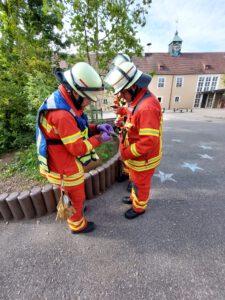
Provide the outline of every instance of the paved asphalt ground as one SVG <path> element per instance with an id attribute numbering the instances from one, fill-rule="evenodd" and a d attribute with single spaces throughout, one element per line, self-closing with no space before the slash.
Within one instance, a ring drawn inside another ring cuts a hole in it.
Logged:
<path id="1" fill-rule="evenodd" d="M 153 178 L 151 203 L 146 214 L 134 220 L 128 221 L 122 216 L 128 207 L 120 202 L 121 197 L 126 195 L 126 183 L 116 184 L 101 196 L 88 202 L 90 210 L 87 215 L 89 219 L 95 221 L 98 227 L 96 231 L 87 235 L 74 236 L 69 233 L 65 225 L 54 221 L 55 216 L 51 215 L 40 219 L 23 222 L 0 223 L 0 299 L 140 299 L 225 299 L 225 110 L 223 110 L 224 119 L 210 113 L 166 113 L 164 125 L 164 158 L 156 174 L 160 171 L 169 174 L 173 174 L 172 178 L 177 181 L 167 180 L 162 184 L 159 177 Z M 181 166 L 185 163 L 196 163 L 199 168 L 194 172 L 190 169 Z M 207 154 L 214 159 L 202 158 L 199 154 Z M 203 150 L 200 145 L 213 147 Z"/>

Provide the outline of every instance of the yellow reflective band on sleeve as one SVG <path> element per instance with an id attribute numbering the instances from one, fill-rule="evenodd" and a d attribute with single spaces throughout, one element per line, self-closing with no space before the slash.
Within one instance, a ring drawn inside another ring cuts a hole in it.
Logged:
<path id="1" fill-rule="evenodd" d="M 76 132 L 78 133 L 62 138 L 63 145 L 64 143 L 65 145 L 68 144 L 76 142 L 78 139 L 82 138 L 81 132 Z"/>
<path id="2" fill-rule="evenodd" d="M 87 148 L 86 154 L 90 152 L 93 148 L 92 144 L 87 140 L 84 140 L 84 142 Z"/>
<path id="3" fill-rule="evenodd" d="M 48 133 L 53 129 L 53 126 L 52 126 L 48 123 L 46 118 L 44 117 L 42 117 L 41 120 L 40 124 L 41 122 L 41 124 L 45 129 Z"/>
<path id="4" fill-rule="evenodd" d="M 136 144 L 135 143 L 131 145 L 130 148 L 131 151 L 133 155 L 137 157 L 141 156 L 140 152 L 139 154 L 136 148 Z"/>
<path id="5" fill-rule="evenodd" d="M 143 128 L 139 130 L 139 135 L 144 135 L 153 136 L 157 136 L 158 138 L 159 134 L 159 130 L 151 128 Z"/>

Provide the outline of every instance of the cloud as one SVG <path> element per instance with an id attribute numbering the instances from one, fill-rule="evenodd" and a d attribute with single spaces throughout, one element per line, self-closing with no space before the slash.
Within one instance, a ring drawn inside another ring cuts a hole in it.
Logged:
<path id="1" fill-rule="evenodd" d="M 149 51 L 156 52 L 168 52 L 168 45 L 171 41 L 177 28 L 178 28 L 179 35 L 183 40 L 182 52 L 194 52 L 221 51 L 225 51 L 225 0 L 219 0 L 215 1 L 209 0 L 198 0 L 186 1 L 186 2 L 178 0 L 154 0 L 147 16 L 147 24 L 145 28 L 140 29 L 138 36 L 140 37 L 143 46 L 150 42 L 153 43 Z M 176 25 L 176 20 L 178 20 L 178 25 Z"/>

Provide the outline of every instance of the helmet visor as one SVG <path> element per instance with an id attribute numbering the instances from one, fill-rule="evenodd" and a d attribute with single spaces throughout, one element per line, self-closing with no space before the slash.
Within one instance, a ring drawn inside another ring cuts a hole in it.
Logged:
<path id="1" fill-rule="evenodd" d="M 112 87 L 114 90 L 114 94 L 116 94 L 120 92 L 123 89 L 132 81 L 135 76 L 137 72 L 137 70 L 135 66 L 133 64 L 130 69 L 126 72 L 122 70 L 119 66 L 115 66 L 109 71 L 104 80 L 106 88 L 107 86 L 107 85 Z"/>
<path id="2" fill-rule="evenodd" d="M 112 63 L 112 66 L 118 66 L 122 63 L 127 61 L 131 61 L 130 60 L 129 56 L 121 53 L 120 53 L 113 59 Z"/>

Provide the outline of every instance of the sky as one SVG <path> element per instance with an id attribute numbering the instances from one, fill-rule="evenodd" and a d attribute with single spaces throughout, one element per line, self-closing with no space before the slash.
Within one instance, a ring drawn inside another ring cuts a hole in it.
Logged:
<path id="1" fill-rule="evenodd" d="M 184 52 L 225 52 L 225 0 L 157 0 L 153 0 L 147 16 L 147 23 L 145 27 L 140 29 L 137 36 L 139 37 L 144 48 L 145 52 L 168 52 L 168 44 L 172 41 L 176 28 L 178 31 L 178 35 L 183 39 L 182 50 Z M 153 43 L 150 47 L 146 46 L 147 43 Z"/>

